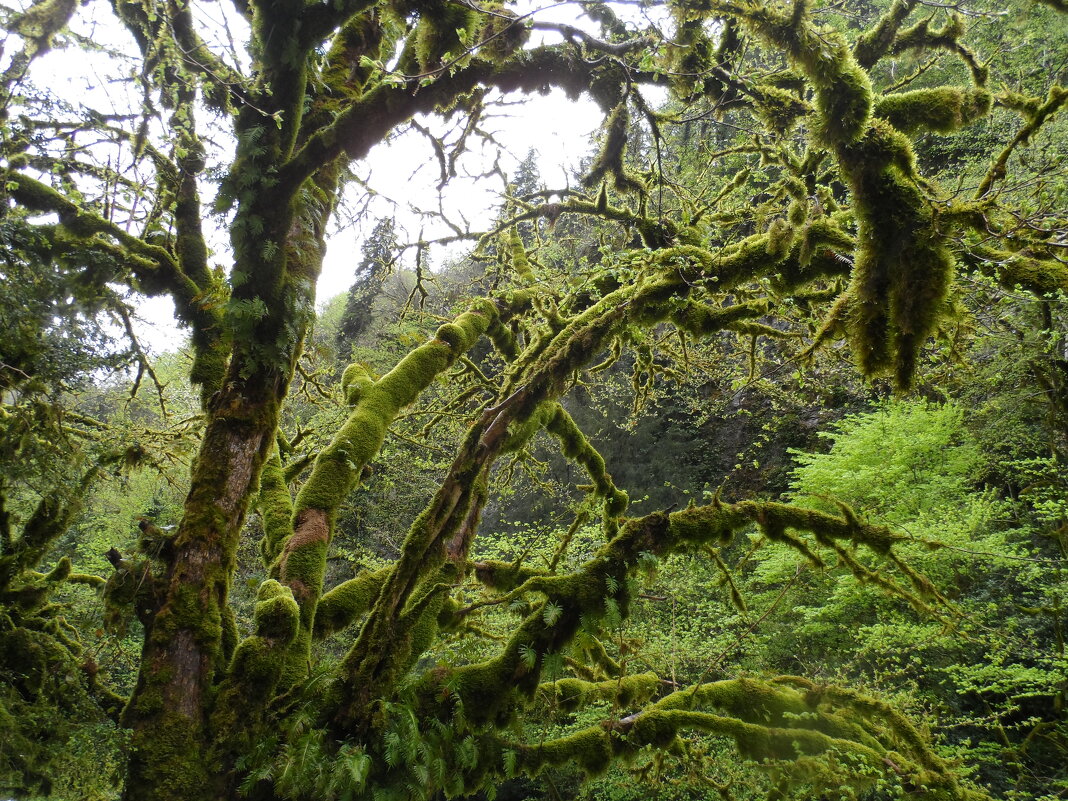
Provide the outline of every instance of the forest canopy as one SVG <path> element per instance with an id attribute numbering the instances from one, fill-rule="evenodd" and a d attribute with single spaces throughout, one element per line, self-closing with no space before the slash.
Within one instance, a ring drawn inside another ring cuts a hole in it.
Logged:
<path id="1" fill-rule="evenodd" d="M 940 3 L 927 0 L 575 2 L 568 24 L 524 6 L 463 0 L 38 1 L 0 10 L 5 32 L 0 81 L 0 793 L 14 797 L 177 799 L 683 798 L 1058 799 L 1068 790 L 1064 568 L 1068 556 L 1068 161 L 1068 13 L 1060 0 Z M 356 209 L 379 208 L 357 169 L 400 129 L 427 137 L 443 186 L 460 175 L 495 106 L 549 91 L 596 104 L 605 119 L 585 164 L 562 186 L 545 185 L 531 156 L 508 176 L 498 160 L 483 177 L 505 182 L 495 218 L 468 221 L 461 208 L 433 212 L 466 254 L 432 270 L 438 246 L 386 217 L 373 221 L 348 294 L 316 311 L 315 288 L 332 236 Z M 137 307 L 167 297 L 189 342 L 157 359 L 137 339 Z M 100 67 L 108 92 L 75 100 L 49 87 L 48 54 L 60 51 Z"/>

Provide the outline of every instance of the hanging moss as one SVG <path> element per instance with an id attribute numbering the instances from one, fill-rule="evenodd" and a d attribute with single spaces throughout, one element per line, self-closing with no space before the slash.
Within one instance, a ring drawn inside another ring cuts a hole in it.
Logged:
<path id="1" fill-rule="evenodd" d="M 488 4 L 483 6 L 490 13 L 480 33 L 483 44 L 479 51 L 480 56 L 496 63 L 501 63 L 523 46 L 529 38 L 530 31 L 525 21 L 519 19 L 515 11 L 499 4 Z"/>
<path id="2" fill-rule="evenodd" d="M 883 121 L 875 121 L 861 141 L 839 151 L 839 158 L 854 195 L 854 209 L 858 225 L 858 238 L 850 297 L 853 301 L 848 320 L 850 337 L 863 373 L 875 376 L 893 369 L 898 387 L 910 387 L 919 349 L 935 327 L 951 280 L 954 262 L 945 244 L 932 206 L 916 184 L 912 150 L 906 138 Z"/>
<path id="3" fill-rule="evenodd" d="M 423 4 L 416 32 L 416 54 L 421 72 L 425 73 L 441 66 L 446 56 L 455 59 L 459 57 L 476 42 L 483 20 L 483 15 L 464 4 L 442 1 Z"/>
<path id="4" fill-rule="evenodd" d="M 703 17 L 697 16 L 696 18 L 680 20 L 675 33 L 670 43 L 670 59 L 669 64 L 673 89 L 680 98 L 689 99 L 698 94 L 718 94 L 721 89 L 721 83 L 710 75 L 710 66 L 716 62 L 716 46 L 707 34 Z M 675 6 L 673 10 L 678 14 L 683 13 L 685 9 Z"/>
<path id="5" fill-rule="evenodd" d="M 760 86 L 757 94 L 756 107 L 757 114 L 769 131 L 782 135 L 789 133 L 799 121 L 811 114 L 813 110 L 811 106 L 793 92 L 773 85 Z"/>
<path id="6" fill-rule="evenodd" d="M 590 678 L 598 677 L 617 679 L 624 675 L 623 667 L 609 655 L 602 641 L 588 632 L 584 632 L 578 645 L 578 649 L 581 653 L 585 664 L 596 668 L 590 673 Z"/>
<path id="7" fill-rule="evenodd" d="M 794 240 L 795 230 L 788 220 L 780 217 L 772 220 L 767 232 L 766 248 L 768 255 L 777 261 L 785 260 L 791 249 Z"/>
<path id="8" fill-rule="evenodd" d="M 614 189 L 621 192 L 640 192 L 644 190 L 644 184 L 625 169 L 624 158 L 630 124 L 630 116 L 627 102 L 624 98 L 612 110 L 605 122 L 605 134 L 599 153 L 583 180 L 585 187 L 596 187 L 606 175 L 611 175 Z"/>
<path id="9" fill-rule="evenodd" d="M 617 518 L 625 512 L 630 499 L 625 492 L 615 487 L 611 476 L 607 471 L 604 459 L 592 445 L 575 423 L 573 419 L 559 403 L 552 404 L 552 413 L 546 424 L 546 430 L 555 436 L 561 444 L 561 449 L 565 456 L 578 462 L 584 467 L 594 484 L 596 494 L 605 499 L 605 516 L 609 518 Z"/>

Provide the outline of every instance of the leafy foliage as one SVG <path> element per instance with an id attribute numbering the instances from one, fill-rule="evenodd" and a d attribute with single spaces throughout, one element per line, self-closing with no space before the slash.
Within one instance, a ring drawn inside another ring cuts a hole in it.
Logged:
<path id="1" fill-rule="evenodd" d="M 58 750 L 110 715 L 119 719 L 127 799 L 423 798 L 491 795 L 502 780 L 595 778 L 628 761 L 648 781 L 681 764 L 689 787 L 748 780 L 768 797 L 926 797 L 963 800 L 1058 791 L 1063 781 L 1063 465 L 1063 183 L 1051 172 L 1068 89 L 1018 78 L 1019 61 L 978 55 L 991 34 L 953 10 L 902 0 L 846 14 L 840 4 L 670 0 L 636 23 L 611 4 L 588 6 L 583 29 L 492 5 L 452 3 L 251 3 L 217 8 L 250 42 L 244 53 L 201 23 L 196 5 L 149 1 L 112 7 L 135 58 L 139 101 L 120 109 L 74 107 L 35 87 L 37 60 L 82 19 L 77 3 L 43 0 L 3 20 L 15 48 L 0 72 L 4 247 L 42 289 L 24 313 L 5 291 L 14 369 L 3 368 L 4 406 L 59 361 L 85 357 L 51 317 L 123 311 L 113 287 L 169 298 L 190 335 L 188 377 L 171 415 L 166 385 L 132 345 L 158 396 L 102 421 L 80 414 L 75 479 L 31 485 L 44 460 L 1 492 L 0 611 L 2 713 L 22 739 L 2 767 L 18 790 L 47 790 Z M 382 277 L 401 245 L 392 222 L 380 221 L 332 337 L 313 330 L 313 295 L 335 210 L 355 181 L 349 167 L 407 121 L 431 139 L 443 182 L 453 176 L 495 95 L 551 89 L 589 96 L 606 115 L 596 152 L 573 186 L 543 190 L 528 159 L 489 232 L 452 222 L 452 233 L 475 244 L 456 291 L 431 301 L 423 240 L 416 243 L 415 272 Z M 996 436 L 969 434 L 965 404 L 895 404 L 838 422 L 829 454 L 798 456 L 793 495 L 781 495 L 786 433 L 803 444 L 840 410 L 811 410 L 816 399 L 857 406 L 869 392 L 961 392 L 940 352 L 960 353 L 981 324 L 1017 332 L 1048 418 L 1015 417 L 1029 439 L 993 470 L 991 454 L 1013 450 Z M 140 638 L 136 671 L 95 670 L 78 639 L 51 594 L 69 583 L 102 586 L 107 649 Z M 730 416 L 759 418 L 723 432 L 683 492 L 635 487 L 644 462 L 673 459 Z M 213 265 L 200 197 L 209 182 L 229 233 L 229 271 Z M 136 540 L 108 550 L 109 578 L 75 573 L 60 549 L 98 561 L 100 537 L 121 539 L 140 510 Z M 523 543 L 499 534 L 509 491 L 533 518 Z M 74 727 L 32 742 L 26 724 L 66 717 Z M 642 425 L 644 450 L 603 447 Z M 949 720 L 949 731 L 920 726 L 902 710 Z M 409 317 L 383 325 L 398 287 Z M 647 85 L 670 85 L 671 101 L 654 110 Z M 105 52 L 103 71 L 121 83 L 129 71 Z M 1006 623 L 999 586 L 1024 603 Z M 422 123 L 463 120 L 441 138 Z M 583 405 L 602 403 L 596 436 Z M 851 361 L 872 389 L 840 375 Z M 557 38 L 528 46 L 531 28 Z M 157 473 L 123 478 L 137 464 Z"/>

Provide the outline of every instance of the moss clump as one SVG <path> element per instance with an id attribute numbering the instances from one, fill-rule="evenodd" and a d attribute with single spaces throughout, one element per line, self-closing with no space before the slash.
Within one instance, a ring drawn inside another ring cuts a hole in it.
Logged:
<path id="1" fill-rule="evenodd" d="M 812 113 L 812 107 L 793 92 L 771 85 L 766 85 L 759 88 L 756 101 L 756 112 L 769 130 L 781 135 L 785 135 L 803 118 Z"/>
<path id="2" fill-rule="evenodd" d="M 854 46 L 854 57 L 863 68 L 870 69 L 889 51 L 900 28 L 914 8 L 916 0 L 895 0 L 875 25 L 858 38 Z"/>
<path id="3" fill-rule="evenodd" d="M 509 229 L 506 243 L 512 266 L 521 284 L 531 284 L 536 281 L 536 277 L 532 269 L 522 240 L 516 228 Z"/>
<path id="4" fill-rule="evenodd" d="M 745 516 L 730 507 L 716 504 L 707 506 L 690 508 L 670 515 L 669 535 L 676 543 L 697 545 L 713 543 L 720 545 L 729 544 L 735 530 L 747 522 Z"/>
<path id="5" fill-rule="evenodd" d="M 1037 258 L 1024 252 L 1013 252 L 987 246 L 971 246 L 965 257 L 985 272 L 993 274 L 1001 285 L 1011 290 L 1018 286 L 1040 295 L 1052 294 L 1058 292 L 1068 293 L 1068 267 L 1061 263 L 1052 259 Z"/>
<path id="6" fill-rule="evenodd" d="M 517 14 L 512 10 L 497 4 L 482 5 L 490 14 L 483 27 L 480 35 L 483 43 L 479 51 L 480 56 L 494 62 L 502 62 L 522 47 L 529 38 L 530 32 L 525 22 L 517 19 Z"/>
<path id="7" fill-rule="evenodd" d="M 690 300 L 675 305 L 670 314 L 670 321 L 683 331 L 699 336 L 706 336 L 722 330 L 731 323 L 745 318 L 762 316 L 768 312 L 768 304 L 763 301 L 738 304 L 722 308 L 714 307 L 696 300 Z"/>
<path id="8" fill-rule="evenodd" d="M 814 136 L 822 144 L 830 148 L 856 141 L 864 132 L 871 117 L 872 97 L 870 82 L 866 73 L 856 62 L 840 34 L 826 28 L 818 28 L 808 16 L 807 3 L 796 3 L 790 12 L 766 5 L 740 6 L 724 3 L 727 12 L 740 16 L 746 24 L 774 45 L 784 50 L 798 70 L 808 77 L 816 91 Z"/>
<path id="9" fill-rule="evenodd" d="M 274 696 L 286 665 L 287 648 L 298 635 L 300 611 L 291 589 L 274 580 L 267 580 L 260 586 L 254 611 L 256 632 L 242 641 L 234 651 L 225 680 L 220 685 L 211 719 L 211 728 L 219 736 L 215 748 L 215 758 L 227 765 L 235 756 L 250 746 L 264 720 L 269 700 Z"/>
<path id="10" fill-rule="evenodd" d="M 646 673 L 619 677 L 599 682 L 593 682 L 570 678 L 557 681 L 539 688 L 540 696 L 558 705 L 563 712 L 572 712 L 591 703 L 606 701 L 622 709 L 645 703 L 657 693 L 662 685 L 660 678 L 654 673 Z"/>
<path id="11" fill-rule="evenodd" d="M 350 406 L 355 406 L 366 391 L 372 387 L 374 382 L 366 367 L 357 363 L 352 363 L 344 370 L 341 381 L 342 392 L 346 403 Z"/>
<path id="12" fill-rule="evenodd" d="M 274 580 L 267 580 L 260 586 L 257 596 L 257 603 L 254 609 L 254 620 L 256 628 L 256 636 L 278 641 L 284 644 L 289 642 L 295 635 L 299 616 L 299 611 L 291 589 Z"/>
<path id="13" fill-rule="evenodd" d="M 441 0 L 420 5 L 421 14 L 416 33 L 416 54 L 420 70 L 424 73 L 441 67 L 445 58 L 452 60 L 459 58 L 470 45 L 474 44 L 484 16 L 474 9 L 462 4 Z"/>
<path id="14" fill-rule="evenodd" d="M 115 570 L 105 583 L 103 591 L 105 628 L 116 633 L 125 633 L 129 618 L 133 613 L 143 622 L 148 621 L 158 605 L 156 580 L 152 572 L 151 564 L 147 559 L 136 562 L 121 560 L 115 566 Z"/>
<path id="15" fill-rule="evenodd" d="M 899 387 L 911 386 L 918 351 L 935 327 L 952 277 L 953 259 L 944 244 L 935 210 L 917 185 L 912 150 L 907 138 L 884 121 L 874 121 L 862 141 L 839 149 L 839 160 L 853 193 L 858 232 L 853 278 L 849 292 L 851 304 L 847 321 L 851 340 L 861 368 L 866 375 L 876 375 L 893 370 Z"/>
<path id="16" fill-rule="evenodd" d="M 292 499 L 279 454 L 276 447 L 271 456 L 265 463 L 261 473 L 257 506 L 261 516 L 264 536 L 260 544 L 261 555 L 265 565 L 270 565 L 277 557 L 282 545 L 292 533 Z"/>
<path id="17" fill-rule="evenodd" d="M 524 566 L 521 562 L 506 562 L 495 560 L 482 560 L 472 563 L 476 577 L 483 585 L 497 592 L 510 592 L 523 584 L 531 577 L 546 575 L 541 570 Z"/>
<path id="18" fill-rule="evenodd" d="M 583 180 L 584 185 L 588 187 L 597 187 L 606 176 L 611 176 L 614 188 L 621 192 L 641 192 L 644 188 L 644 184 L 625 169 L 624 159 L 630 124 L 630 116 L 627 102 L 624 98 L 613 109 L 605 122 L 605 133 L 600 151 Z"/>
<path id="19" fill-rule="evenodd" d="M 453 364 L 460 354 L 468 350 L 496 317 L 495 311 L 483 303 L 437 330 L 435 338 L 414 350 L 377 382 L 372 383 L 364 368 L 351 366 L 345 370 L 343 385 L 347 397 L 356 403 L 349 418 L 317 459 L 311 475 L 298 494 L 295 510 L 298 514 L 305 509 L 320 509 L 332 516 L 354 486 L 362 469 L 380 449 L 389 425 L 399 411 L 416 400 L 440 373 Z"/>
<path id="20" fill-rule="evenodd" d="M 624 513 L 629 502 L 629 498 L 625 492 L 616 488 L 611 476 L 607 471 L 604 459 L 580 430 L 574 420 L 559 403 L 547 404 L 542 416 L 547 431 L 555 436 L 561 445 L 561 449 L 565 456 L 578 462 L 584 467 L 594 484 L 596 495 L 605 499 L 605 517 L 616 518 Z"/>
<path id="21" fill-rule="evenodd" d="M 941 87 L 930 89 L 922 89 L 890 95 L 880 99 L 875 108 L 875 116 L 886 120 L 903 133 L 912 134 L 922 131 L 931 131 L 939 133 L 950 133 L 986 115 L 991 107 L 992 95 L 988 90 L 952 87 Z"/>
<path id="22" fill-rule="evenodd" d="M 392 569 L 391 565 L 376 570 L 363 572 L 358 576 L 339 585 L 323 595 L 316 606 L 313 630 L 315 638 L 325 638 L 349 626 L 368 610 L 373 603 L 383 583 Z"/>
<path id="23" fill-rule="evenodd" d="M 611 736 L 608 732 L 598 728 L 583 730 L 567 736 L 547 741 L 535 747 L 524 747 L 519 752 L 523 768 L 531 775 L 535 775 L 546 767 L 557 767 L 571 763 L 576 764 L 589 777 L 597 776 L 605 772 L 610 765 L 614 755 L 614 751 Z"/>
<path id="24" fill-rule="evenodd" d="M 677 735 L 677 726 L 669 713 L 661 710 L 651 710 L 640 715 L 635 721 L 630 733 L 629 740 L 638 745 L 650 745 L 656 748 L 666 748 L 674 741 Z"/>

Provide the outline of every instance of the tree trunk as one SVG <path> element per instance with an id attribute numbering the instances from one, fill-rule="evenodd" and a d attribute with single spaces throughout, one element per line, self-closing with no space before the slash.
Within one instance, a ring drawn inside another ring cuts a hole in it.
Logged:
<path id="1" fill-rule="evenodd" d="M 191 484 L 159 608 L 147 630 L 137 685 L 124 714 L 123 723 L 133 729 L 132 752 L 124 796 L 129 801 L 191 801 L 212 798 L 212 767 L 208 758 L 210 735 L 206 726 L 214 683 L 233 650 L 232 622 L 227 632 L 227 598 L 247 503 L 275 435 L 280 399 L 288 383 L 279 372 L 266 372 L 242 382 L 232 366 L 225 388 L 211 400 L 209 423 L 193 471 Z"/>

